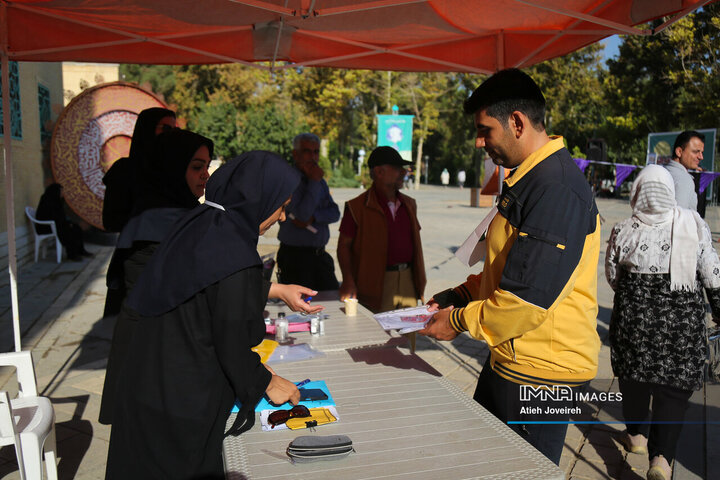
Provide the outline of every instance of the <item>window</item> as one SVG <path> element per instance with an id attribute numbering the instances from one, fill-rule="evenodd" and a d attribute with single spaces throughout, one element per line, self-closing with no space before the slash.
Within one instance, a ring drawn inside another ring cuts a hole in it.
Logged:
<path id="1" fill-rule="evenodd" d="M 11 138 L 22 140 L 21 106 L 20 99 L 19 76 L 18 62 L 12 61 L 9 64 L 10 94 L 11 126 Z M 2 91 L 0 88 L 0 135 L 4 135 L 3 115 L 2 106 Z M 2 81 L 0 76 L 0 86 Z"/>
<path id="2" fill-rule="evenodd" d="M 40 133 L 41 143 L 43 144 L 52 137 L 52 131 L 50 128 L 51 113 L 50 98 L 50 90 L 46 87 L 38 83 L 38 99 L 39 111 Z"/>

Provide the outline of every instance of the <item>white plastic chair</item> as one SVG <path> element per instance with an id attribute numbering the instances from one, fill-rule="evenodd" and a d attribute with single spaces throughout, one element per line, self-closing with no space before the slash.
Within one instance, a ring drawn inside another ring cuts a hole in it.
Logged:
<path id="1" fill-rule="evenodd" d="M 18 398 L 10 400 L 6 391 L 0 391 L 0 446 L 14 444 L 21 479 L 39 480 L 43 479 L 43 450 L 48 480 L 57 480 L 55 424 L 55 414 L 49 398 L 37 396 L 37 389 L 32 357 L 30 351 L 0 353 L 0 366 L 16 366 L 19 389 Z"/>
<path id="2" fill-rule="evenodd" d="M 25 212 L 31 223 L 31 228 L 33 232 L 35 240 L 34 257 L 34 262 L 38 261 L 39 250 L 42 245 L 44 259 L 46 252 L 46 246 L 41 243 L 47 239 L 55 238 L 57 257 L 57 263 L 61 263 L 62 255 L 62 245 L 58 236 L 55 222 L 51 220 L 36 220 L 36 211 L 33 207 L 27 206 L 25 208 Z M 35 228 L 36 223 L 38 225 L 49 225 L 51 229 L 51 233 L 45 234 L 38 234 Z"/>

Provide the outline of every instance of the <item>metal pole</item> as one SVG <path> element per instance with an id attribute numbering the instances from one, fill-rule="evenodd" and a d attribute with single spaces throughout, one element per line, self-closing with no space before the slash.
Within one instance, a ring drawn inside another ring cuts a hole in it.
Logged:
<path id="1" fill-rule="evenodd" d="M 21 351 L 19 307 L 17 285 L 17 266 L 15 228 L 14 201 L 13 174 L 12 163 L 10 93 L 9 76 L 9 65 L 6 22 L 7 24 L 6 5 L 3 1 L 1 8 L 0 17 L 2 21 L 1 25 L 4 30 L 0 52 L 0 62 L 2 89 L 3 123 L 4 166 L 6 199 L 6 211 L 8 243 L 8 267 L 10 278 L 11 305 L 12 309 L 15 351 Z"/>

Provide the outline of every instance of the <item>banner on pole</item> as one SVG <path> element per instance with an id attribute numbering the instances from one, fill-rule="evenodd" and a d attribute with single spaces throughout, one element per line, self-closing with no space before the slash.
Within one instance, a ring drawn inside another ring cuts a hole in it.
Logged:
<path id="1" fill-rule="evenodd" d="M 412 161 L 412 147 L 413 115 L 377 115 L 378 121 L 378 125 L 377 146 L 389 146 L 396 149 L 404 160 Z"/>

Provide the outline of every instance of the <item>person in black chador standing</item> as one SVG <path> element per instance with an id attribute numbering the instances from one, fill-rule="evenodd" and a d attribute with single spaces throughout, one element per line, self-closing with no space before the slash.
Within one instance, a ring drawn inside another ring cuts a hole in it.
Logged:
<path id="1" fill-rule="evenodd" d="M 125 290 L 130 292 L 140 274 L 160 243 L 172 229 L 173 224 L 192 208 L 198 205 L 198 198 L 204 195 L 205 186 L 209 176 L 208 167 L 213 154 L 214 145 L 212 141 L 198 134 L 185 130 L 176 129 L 158 136 L 151 154 L 143 160 L 144 182 L 146 187 L 137 200 L 135 210 L 119 237 L 117 248 L 124 252 L 123 274 Z M 103 390 L 99 419 L 101 424 L 111 424 L 118 379 L 122 364 L 129 351 L 128 346 L 138 319 L 137 313 L 123 304 L 114 328 Z"/>
<path id="2" fill-rule="evenodd" d="M 66 217 L 64 206 L 65 205 L 62 187 L 59 183 L 51 183 L 46 189 L 39 202 L 35 217 L 39 220 L 54 220 L 59 238 L 61 243 L 66 249 L 68 258 L 73 261 L 80 261 L 82 256 L 91 256 L 93 255 L 84 248 L 83 235 L 81 228 Z M 50 226 L 46 225 L 35 225 L 36 232 L 39 234 L 46 234 L 51 232 Z"/>
<path id="3" fill-rule="evenodd" d="M 120 232 L 129 220 L 136 206 L 137 201 L 143 191 L 143 176 L 141 172 L 141 164 L 144 157 L 148 155 L 154 138 L 161 133 L 174 129 L 176 125 L 176 117 L 174 111 L 163 108 L 149 108 L 140 112 L 135 125 L 129 155 L 115 161 L 103 178 L 106 189 L 103 202 L 102 219 L 105 230 L 111 232 Z M 116 248 L 108 268 L 106 283 L 108 287 L 104 316 L 114 315 L 118 313 L 126 293 L 124 286 L 122 266 L 128 252 Z"/>
<path id="4" fill-rule="evenodd" d="M 137 199 L 142 190 L 142 186 L 137 182 L 143 157 L 149 153 L 154 139 L 159 134 L 176 128 L 176 117 L 174 111 L 163 108 L 150 108 L 140 112 L 136 121 L 131 142 L 129 155 L 115 161 L 105 175 L 102 180 L 106 187 L 103 203 L 102 217 L 104 229 L 111 232 L 120 232 L 131 217 Z"/>
<path id="5" fill-rule="evenodd" d="M 235 398 L 243 404 L 227 434 L 237 435 L 252 427 L 255 419 L 255 405 L 265 393 L 274 404 L 299 402 L 299 390 L 293 383 L 274 374 L 250 348 L 262 342 L 265 332 L 263 313 L 270 285 L 263 281 L 261 260 L 256 250 L 259 236 L 285 217 L 284 210 L 300 180 L 299 174 L 277 155 L 267 152 L 249 152 L 221 166 L 208 181 L 206 202 L 186 214 L 176 225 L 145 268 L 127 299 L 128 305 L 141 314 L 131 344 L 133 355 L 127 358 L 121 375 L 106 472 L 106 479 L 149 478 L 193 479 L 224 478 L 222 451 L 226 422 Z"/>

